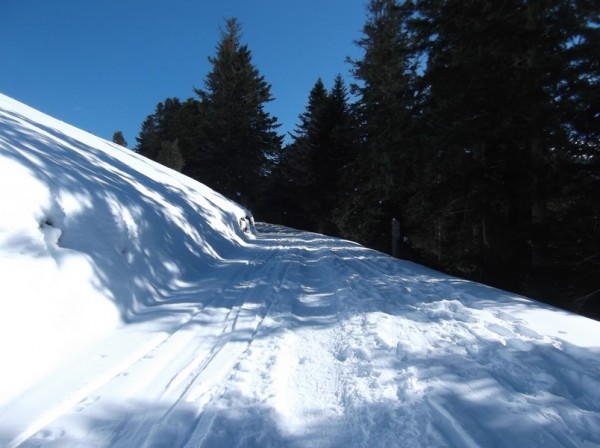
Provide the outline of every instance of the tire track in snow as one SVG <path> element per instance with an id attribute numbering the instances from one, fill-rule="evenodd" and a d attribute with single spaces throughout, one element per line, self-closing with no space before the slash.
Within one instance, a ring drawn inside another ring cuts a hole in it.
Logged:
<path id="1" fill-rule="evenodd" d="M 480 448 L 480 445 L 476 443 L 462 427 L 460 423 L 441 405 L 435 399 L 427 399 L 427 401 L 437 415 L 436 422 L 436 426 L 440 427 L 445 436 L 445 439 L 450 442 L 452 446 L 468 448 Z"/>

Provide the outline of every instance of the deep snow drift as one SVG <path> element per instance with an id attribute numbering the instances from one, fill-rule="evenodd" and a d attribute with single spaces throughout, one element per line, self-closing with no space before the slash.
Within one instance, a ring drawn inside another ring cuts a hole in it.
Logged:
<path id="1" fill-rule="evenodd" d="M 0 435 L 0 446 L 92 447 L 266 446 L 547 447 L 600 447 L 600 323 L 498 290 L 444 275 L 364 248 L 354 243 L 262 224 L 257 235 L 241 232 L 239 222 L 249 212 L 205 187 L 119 147 L 48 117 L 0 94 Z"/>

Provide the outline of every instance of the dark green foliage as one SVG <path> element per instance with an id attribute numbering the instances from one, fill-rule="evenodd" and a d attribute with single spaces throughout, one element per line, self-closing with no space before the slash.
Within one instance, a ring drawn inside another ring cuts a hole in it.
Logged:
<path id="1" fill-rule="evenodd" d="M 364 36 L 358 43 L 364 51 L 363 60 L 353 61 L 363 145 L 351 171 L 355 192 L 341 208 L 344 234 L 381 248 L 392 216 L 399 216 L 422 258 L 453 272 L 544 298 L 551 288 L 567 290 L 573 295 L 599 289 L 598 281 L 591 279 L 599 264 L 598 201 L 589 193 L 598 187 L 598 81 L 598 4 L 586 1 L 555 1 L 427 0 L 417 1 L 371 0 Z M 575 259 L 580 260 L 578 274 L 574 276 Z"/>
<path id="2" fill-rule="evenodd" d="M 112 142 L 121 146 L 126 147 L 127 147 L 128 144 L 124 137 L 122 133 L 122 131 L 117 131 L 113 134 L 112 141 Z"/>
<path id="3" fill-rule="evenodd" d="M 170 142 L 183 138 L 189 133 L 189 129 L 185 129 L 186 117 L 189 114 L 187 109 L 191 100 L 186 103 L 182 104 L 180 100 L 176 98 L 168 98 L 163 102 L 158 103 L 153 114 L 149 115 L 142 124 L 142 128 L 137 138 L 136 152 L 145 156 L 153 160 L 157 160 L 159 152 L 161 151 L 163 142 Z"/>
<path id="4" fill-rule="evenodd" d="M 397 5 L 393 0 L 379 0 L 370 2 L 369 17 L 364 28 L 364 37 L 356 43 L 364 50 L 363 60 L 352 61 L 354 74 L 357 84 L 353 86 L 353 92 L 359 96 L 356 111 L 360 126 L 362 144 L 356 158 L 350 164 L 345 177 L 347 193 L 337 212 L 337 219 L 345 234 L 378 249 L 389 249 L 390 232 L 389 228 L 392 217 L 403 218 L 404 209 L 418 182 L 416 164 L 422 148 L 416 136 L 419 102 L 416 93 L 416 75 L 417 53 L 411 46 L 411 37 L 406 29 L 406 23 L 412 12 L 412 4 Z"/>
<path id="5" fill-rule="evenodd" d="M 515 0 L 497 3 L 489 1 L 460 2 L 456 1 L 417 2 L 421 16 L 420 30 L 428 36 L 428 63 L 424 78 L 428 88 L 424 118 L 432 126 L 429 134 L 436 152 L 432 167 L 440 186 L 431 192 L 434 213 L 437 208 L 438 229 L 437 256 L 442 263 L 476 278 L 497 282 L 506 287 L 536 290 L 531 284 L 550 267 L 546 252 L 551 242 L 551 224 L 548 206 L 556 193 L 549 181 L 562 168 L 563 156 L 576 142 L 569 134 L 573 97 L 569 92 L 574 84 L 566 80 L 574 70 L 573 54 L 576 36 L 580 34 L 582 19 L 576 2 L 526 2 Z"/>
<path id="6" fill-rule="evenodd" d="M 135 150 L 138 153 L 150 159 L 156 160 L 160 149 L 159 125 L 156 114 L 151 114 L 146 118 L 142 124 L 141 130 L 139 134 L 136 138 L 137 144 Z"/>
<path id="7" fill-rule="evenodd" d="M 344 192 L 342 185 L 344 170 L 354 154 L 355 141 L 353 120 L 348 107 L 347 91 L 342 78 L 338 75 L 330 92 L 327 92 L 321 79 L 317 80 L 309 95 L 306 111 L 299 116 L 300 122 L 293 135 L 294 141 L 288 146 L 280 159 L 272 191 L 285 191 L 287 197 L 279 202 L 282 207 L 283 222 L 299 227 L 337 236 L 339 232 L 333 211 L 338 207 Z"/>
<path id="8" fill-rule="evenodd" d="M 161 144 L 161 149 L 158 154 L 157 158 L 157 162 L 172 169 L 176 171 L 181 172 L 185 164 L 179 145 L 178 140 L 171 142 L 163 141 Z"/>
<path id="9" fill-rule="evenodd" d="M 362 37 L 357 42 L 364 55 L 352 62 L 354 104 L 349 104 L 348 93 L 340 75 L 328 92 L 320 78 L 314 85 L 289 145 L 282 149 L 276 121 L 263 108 L 271 99 L 270 86 L 252 64 L 250 50 L 241 43 L 239 22 L 228 19 L 203 89 L 195 89 L 200 100 L 167 99 L 144 121 L 136 150 L 155 160 L 178 147 L 185 162 L 183 172 L 252 208 L 259 219 L 346 237 L 386 251 L 390 250 L 392 217 L 401 221 L 402 236 L 410 237 L 412 248 L 404 247 L 403 255 L 450 272 L 523 293 L 590 314 L 600 315 L 600 152 L 600 24 L 598 3 L 590 0 L 370 0 Z"/>
<path id="10" fill-rule="evenodd" d="M 206 78 L 204 89 L 196 89 L 201 105 L 201 117 L 197 129 L 197 141 L 194 168 L 198 179 L 222 193 L 248 206 L 253 206 L 258 204 L 272 162 L 277 155 L 281 145 L 281 137 L 275 132 L 278 126 L 276 118 L 271 116 L 264 108 L 266 103 L 272 100 L 270 86 L 265 79 L 252 64 L 251 53 L 247 46 L 241 44 L 241 27 L 235 19 L 228 19 L 217 48 L 217 56 L 209 58 L 213 68 Z"/>
<path id="11" fill-rule="evenodd" d="M 136 151 L 153 160 L 158 161 L 204 183 L 229 197 L 255 209 L 266 202 L 262 200 L 269 176 L 279 155 L 282 138 L 276 134 L 277 120 L 264 110 L 265 104 L 272 100 L 270 86 L 252 64 L 251 53 L 246 45 L 241 45 L 241 26 L 235 19 L 228 19 L 222 33 L 216 56 L 208 58 L 213 68 L 206 78 L 203 89 L 193 89 L 200 99 L 189 99 L 183 103 L 178 98 L 169 98 L 157 105 L 154 112 L 145 119 L 137 140 Z"/>

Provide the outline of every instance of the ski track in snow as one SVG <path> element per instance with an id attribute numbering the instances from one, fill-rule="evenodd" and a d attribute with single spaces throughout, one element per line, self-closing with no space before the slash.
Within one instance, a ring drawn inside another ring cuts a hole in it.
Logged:
<path id="1" fill-rule="evenodd" d="M 507 311 L 479 303 L 475 290 L 466 294 L 444 276 L 341 240 L 266 226 L 248 253 L 251 258 L 224 285 L 215 285 L 214 297 L 199 307 L 190 292 L 188 317 L 170 320 L 159 312 L 154 332 L 136 323 L 119 331 L 108 342 L 69 365 L 65 371 L 47 379 L 3 412 L 3 437 L 7 447 L 108 446 L 112 447 L 223 446 L 386 446 L 436 447 L 449 446 L 600 446 L 600 362 L 596 353 L 536 332 L 511 312 L 510 299 L 504 299 Z M 111 361 L 111 345 L 132 344 L 131 357 Z M 12 419 L 29 424 L 5 428 Z M 156 307 L 170 307 L 167 297 Z M 178 291 L 179 308 L 186 292 Z"/>

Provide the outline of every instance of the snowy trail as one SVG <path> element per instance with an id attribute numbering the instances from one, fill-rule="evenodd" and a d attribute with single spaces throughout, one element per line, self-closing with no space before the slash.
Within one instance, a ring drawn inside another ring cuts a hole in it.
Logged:
<path id="1" fill-rule="evenodd" d="M 3 435 L 11 432 L 15 433 L 7 446 L 17 446 L 30 437 L 31 444 L 37 446 L 41 440 L 45 443 L 59 435 L 58 445 L 73 443 L 60 425 L 71 426 L 73 421 L 81 420 L 78 415 L 100 400 L 111 405 L 138 399 L 174 408 L 191 393 L 206 399 L 220 378 L 217 373 L 226 374 L 236 356 L 249 342 L 268 309 L 274 287 L 270 284 L 255 284 L 254 271 L 241 269 L 233 278 L 222 278 L 228 283 L 220 288 L 216 281 L 214 295 L 203 307 L 192 300 L 188 303 L 189 311 L 181 316 L 183 303 L 179 300 L 175 313 L 167 299 L 163 305 L 153 305 L 151 313 L 159 317 L 150 324 L 134 324 L 112 335 L 82 357 L 74 360 L 50 379 L 22 396 L 0 414 L 0 426 Z M 132 425 L 126 418 L 109 422 L 107 428 L 120 440 L 119 435 L 128 433 Z M 265 264 L 262 268 L 270 271 L 264 278 L 277 278 L 278 263 L 266 263 L 273 255 L 265 252 L 265 260 L 249 260 L 247 264 L 261 262 Z M 132 426 L 154 427 L 157 423 L 153 417 L 143 418 L 153 413 L 141 411 Z M 82 433 L 77 436 L 85 440 L 93 440 L 93 434 Z M 167 419 L 174 411 L 170 408 L 160 420 Z M 35 412 L 41 415 L 37 418 L 32 418 Z M 46 429 L 40 429 L 52 420 Z"/>
<path id="2" fill-rule="evenodd" d="M 600 446 L 600 352 L 597 347 L 582 347 L 569 340 L 568 330 L 559 335 L 534 331 L 537 320 L 550 319 L 561 311 L 540 307 L 534 320 L 529 316 L 530 302 L 397 260 L 344 241 L 264 225 L 252 247 L 239 252 L 248 259 L 204 292 L 211 300 L 194 300 L 194 294 L 178 291 L 176 309 L 166 298 L 151 309 L 157 318 L 125 327 L 0 411 L 1 446 L 195 447 L 232 446 L 462 446 Z M 597 332 L 598 323 L 572 316 Z"/>

